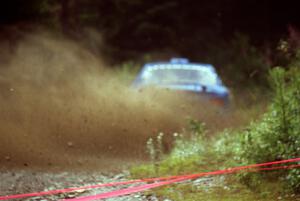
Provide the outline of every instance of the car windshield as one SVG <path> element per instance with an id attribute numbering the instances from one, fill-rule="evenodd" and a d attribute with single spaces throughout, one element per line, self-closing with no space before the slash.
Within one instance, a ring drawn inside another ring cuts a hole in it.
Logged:
<path id="1" fill-rule="evenodd" d="M 164 85 L 181 84 L 198 84 L 206 86 L 216 85 L 218 81 L 217 82 L 217 77 L 215 73 L 211 71 L 211 69 L 205 67 L 203 68 L 186 69 L 182 68 L 150 68 L 146 70 L 145 71 L 143 75 L 143 79 L 145 83 L 152 84 L 160 84 Z"/>

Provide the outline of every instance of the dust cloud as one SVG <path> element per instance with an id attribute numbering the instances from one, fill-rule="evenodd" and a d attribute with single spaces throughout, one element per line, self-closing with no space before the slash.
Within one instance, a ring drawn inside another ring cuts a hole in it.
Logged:
<path id="1" fill-rule="evenodd" d="M 190 105 L 186 105 L 180 96 L 172 94 L 167 91 L 159 92 L 150 90 L 141 92 L 131 88 L 128 82 L 124 81 L 124 77 L 133 75 L 121 75 L 105 65 L 101 59 L 74 42 L 58 37 L 54 37 L 50 34 L 41 33 L 28 35 L 21 41 L 17 43 L 14 50 L 0 67 L 0 165 L 5 166 L 34 166 L 41 167 L 60 166 L 64 167 L 77 166 L 95 163 L 103 164 L 106 158 L 145 158 L 145 144 L 148 138 L 162 131 L 167 134 L 166 140 L 175 131 L 179 132 L 186 122 L 186 118 L 197 110 Z M 209 115 L 203 107 L 200 112 L 207 117 L 213 119 L 215 115 Z"/>

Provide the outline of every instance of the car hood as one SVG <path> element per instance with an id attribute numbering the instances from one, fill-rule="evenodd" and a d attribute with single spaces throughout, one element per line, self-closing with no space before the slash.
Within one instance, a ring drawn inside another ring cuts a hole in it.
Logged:
<path id="1" fill-rule="evenodd" d="M 161 85 L 155 84 L 157 85 L 147 85 L 153 87 L 170 89 L 172 90 L 187 91 L 199 93 L 208 93 L 217 96 L 221 97 L 225 97 L 228 96 L 229 92 L 229 91 L 225 86 L 221 85 L 203 86 L 199 84 L 167 84 Z M 144 86 L 140 86 L 137 88 L 142 88 L 146 86 Z"/>

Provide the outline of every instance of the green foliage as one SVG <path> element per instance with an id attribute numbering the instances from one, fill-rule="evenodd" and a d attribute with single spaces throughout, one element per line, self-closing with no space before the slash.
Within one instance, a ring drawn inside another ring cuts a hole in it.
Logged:
<path id="1" fill-rule="evenodd" d="M 298 68 L 292 68 L 287 71 L 281 68 L 276 68 L 271 71 L 271 85 L 275 92 L 275 97 L 268 111 L 260 121 L 251 124 L 247 130 L 241 133 L 241 149 L 239 153 L 241 159 L 245 164 L 258 163 L 269 161 L 285 159 L 299 157 L 300 149 L 300 72 Z M 281 172 L 281 176 L 289 185 L 292 189 L 299 192 L 300 190 L 300 169 L 294 169 L 292 170 L 286 170 Z M 245 174 L 240 178 L 248 185 L 257 185 L 260 181 L 259 176 L 249 176 L 249 174 Z"/>
<path id="2" fill-rule="evenodd" d="M 281 193 L 282 185 L 278 185 L 278 183 L 267 182 L 260 193 L 252 191 L 244 186 L 240 184 L 232 177 L 229 182 L 228 180 L 225 184 L 222 182 L 215 181 L 209 185 L 204 182 L 197 185 L 193 185 L 192 183 L 185 183 L 164 187 L 158 189 L 154 192 L 158 197 L 162 198 L 166 198 L 175 201 L 183 201 L 181 200 L 190 201 L 201 201 L 205 200 L 214 201 L 247 201 L 251 200 L 268 201 L 280 200 L 291 201 L 298 200 L 298 196 L 292 193 Z M 153 192 L 149 192 L 149 194 L 153 194 Z"/>
<path id="3" fill-rule="evenodd" d="M 189 127 L 192 134 L 192 137 L 196 138 L 196 140 L 200 140 L 204 138 L 205 137 L 207 132 L 205 127 L 205 123 L 203 123 L 193 119 L 192 118 L 189 122 Z"/>

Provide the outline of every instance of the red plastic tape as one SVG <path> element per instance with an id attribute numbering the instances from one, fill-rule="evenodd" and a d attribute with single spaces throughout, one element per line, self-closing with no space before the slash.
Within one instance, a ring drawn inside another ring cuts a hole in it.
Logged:
<path id="1" fill-rule="evenodd" d="M 103 199 L 121 196 L 128 195 L 134 193 L 141 192 L 158 187 L 176 183 L 179 182 L 188 180 L 198 178 L 202 176 L 215 175 L 228 174 L 236 172 L 238 170 L 234 170 L 230 169 L 232 170 L 223 171 L 223 170 L 219 171 L 204 173 L 203 174 L 203 175 L 198 174 L 198 175 L 183 176 L 179 178 L 155 183 L 142 185 L 134 187 L 103 193 L 96 195 L 81 197 L 79 198 L 61 200 L 64 201 L 90 201 L 98 199 Z M 260 168 L 252 171 L 263 171 L 270 170 L 287 169 L 296 168 L 300 167 L 300 163 L 299 165 L 281 166 L 278 167 Z"/>
<path id="2" fill-rule="evenodd" d="M 124 185 L 136 183 L 151 182 L 159 181 L 163 182 L 167 182 L 169 184 L 170 181 L 174 181 L 170 183 L 175 183 L 177 182 L 173 180 L 185 178 L 184 180 L 191 179 L 199 177 L 215 175 L 225 174 L 243 170 L 248 169 L 267 166 L 274 165 L 289 163 L 294 162 L 300 162 L 300 158 L 295 158 L 293 159 L 284 160 L 250 165 L 246 166 L 242 166 L 221 170 L 210 172 L 194 174 L 177 176 L 163 177 L 156 178 L 140 179 L 121 182 L 117 182 L 87 186 L 62 189 L 49 191 L 20 194 L 12 195 L 0 196 L 0 200 L 6 200 L 19 198 L 34 197 L 40 196 L 51 195 L 62 193 L 70 192 L 78 190 L 87 189 L 99 188 L 103 187 L 114 186 Z M 260 169 L 265 170 L 284 169 L 280 167 L 286 167 L 284 166 L 281 166 L 277 167 L 262 168 Z M 158 187 L 157 184 L 160 184 L 159 183 L 155 183 L 154 187 L 150 187 L 153 188 Z M 298 165 L 294 165 L 293 168 L 299 167 L 298 166 Z M 162 185 L 166 185 L 168 184 L 161 183 Z M 260 170 L 255 170 L 258 171 Z M 151 184 L 146 184 L 149 185 Z"/>

